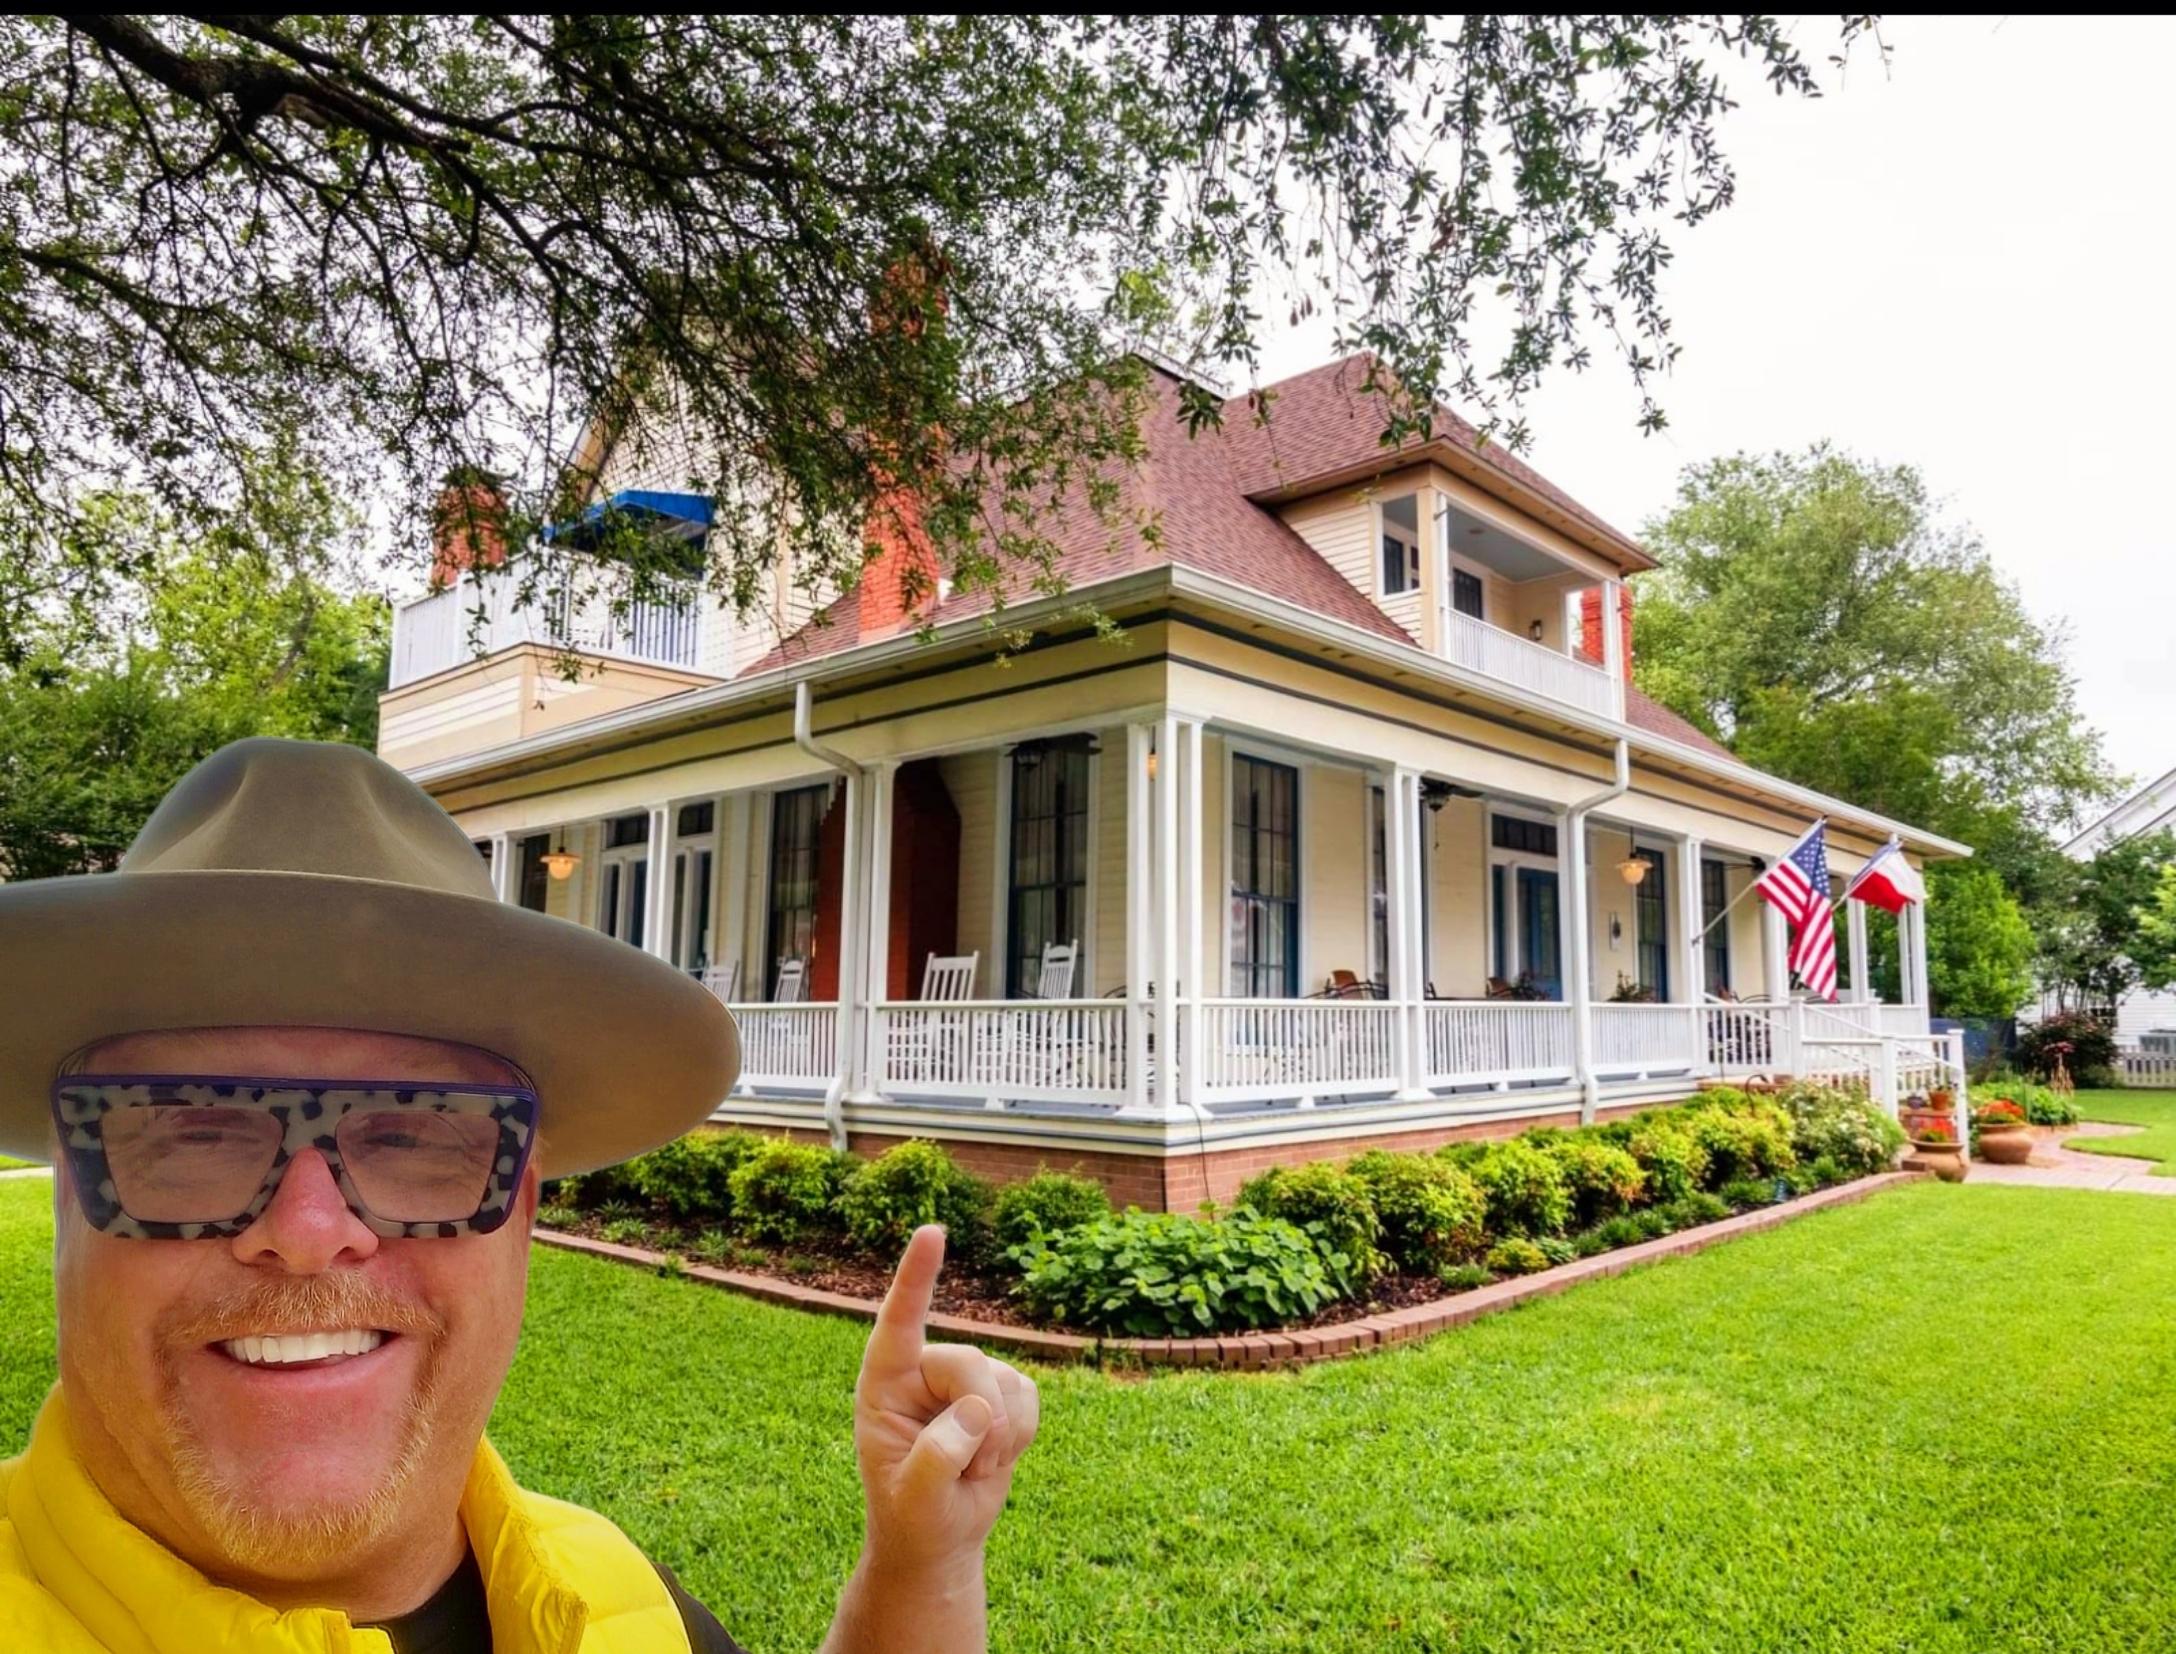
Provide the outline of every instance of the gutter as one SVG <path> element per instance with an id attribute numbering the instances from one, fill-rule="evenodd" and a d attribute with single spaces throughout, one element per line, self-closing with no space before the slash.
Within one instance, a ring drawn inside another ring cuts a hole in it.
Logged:
<path id="1" fill-rule="evenodd" d="M 857 918 L 868 892 L 864 884 L 869 856 L 865 853 L 847 858 L 853 877 L 842 912 L 838 1035 L 840 1060 L 824 1096 L 823 1111 L 830 1143 L 834 1149 L 845 1149 L 848 1141 L 843 1104 L 849 1076 L 859 1068 L 865 1044 L 857 1038 L 855 1007 L 860 995 L 850 990 L 860 976 L 861 926 Z M 867 773 L 862 765 L 836 748 L 818 741 L 813 734 L 813 697 L 810 679 L 804 677 L 794 684 L 793 738 L 797 747 L 848 778 L 849 796 L 842 806 L 857 811 Z M 850 813 L 846 826 L 850 847 L 855 824 Z"/>
<path id="2" fill-rule="evenodd" d="M 1569 966 L 1574 1014 L 1575 1075 L 1581 1089 L 1581 1124 L 1593 1124 L 1599 1104 L 1599 1085 L 1593 1058 L 1591 958 L 1593 925 L 1588 911 L 1589 872 L 1584 829 L 1591 812 L 1623 795 L 1631 785 L 1629 741 L 1620 736 L 1614 744 L 1614 783 L 1567 807 L 1560 830 L 1559 862 L 1570 870 L 1571 889 L 1569 906 L 1573 919 Z"/>

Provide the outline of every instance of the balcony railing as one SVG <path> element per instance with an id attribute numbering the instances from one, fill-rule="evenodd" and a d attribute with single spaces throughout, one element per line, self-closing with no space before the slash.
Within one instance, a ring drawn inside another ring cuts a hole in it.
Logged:
<path id="1" fill-rule="evenodd" d="M 389 687 L 393 689 L 524 643 L 650 663 L 692 668 L 699 659 L 700 610 L 692 586 L 684 594 L 630 602 L 615 614 L 610 590 L 592 590 L 601 578 L 597 570 L 575 571 L 569 558 L 547 557 L 515 571 L 489 571 L 465 577 L 449 589 L 408 602 L 395 610 Z M 517 606 L 525 580 L 534 583 L 527 606 Z M 579 603 L 570 599 L 575 586 L 584 592 Z"/>
<path id="2" fill-rule="evenodd" d="M 1461 612 L 1449 611 L 1445 650 L 1448 659 L 1454 664 L 1608 718 L 1622 717 L 1621 685 L 1612 675 L 1578 658 L 1545 647 Z"/>

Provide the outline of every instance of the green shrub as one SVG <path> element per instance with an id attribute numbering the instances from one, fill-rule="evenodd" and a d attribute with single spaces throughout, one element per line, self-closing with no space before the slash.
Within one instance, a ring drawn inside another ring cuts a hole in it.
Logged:
<path id="1" fill-rule="evenodd" d="M 714 1267 L 723 1267 L 731 1262 L 736 1246 L 724 1231 L 714 1228 L 705 1230 L 688 1244 L 687 1251 L 697 1262 Z"/>
<path id="2" fill-rule="evenodd" d="M 1383 1271 L 1388 1262 L 1380 1248 L 1381 1225 L 1367 1184 L 1330 1162 L 1315 1162 L 1297 1167 L 1274 1167 L 1242 1186 L 1236 1205 L 1296 1225 L 1310 1236 L 1322 1254 L 1327 1273 L 1342 1297 L 1350 1295 Z"/>
<path id="3" fill-rule="evenodd" d="M 729 1219 L 732 1208 L 730 1178 L 740 1165 L 760 1148 L 763 1140 L 751 1133 L 699 1131 L 667 1144 L 626 1164 L 628 1180 L 644 1199 L 665 1210 L 676 1222 L 715 1223 Z"/>
<path id="4" fill-rule="evenodd" d="M 1538 1239 L 1535 1244 L 1552 1267 L 1571 1263 L 1580 1255 L 1571 1240 L 1556 1236 L 1545 1236 Z"/>
<path id="5" fill-rule="evenodd" d="M 1706 1185 L 1712 1189 L 1740 1179 L 1770 1178 L 1796 1164 L 1789 1117 L 1771 1104 L 1751 1104 L 1745 1111 L 1705 1108 L 1687 1111 L 1688 1133 L 1707 1155 Z"/>
<path id="6" fill-rule="evenodd" d="M 1473 1263 L 1464 1263 L 1451 1266 L 1439 1272 L 1437 1279 L 1448 1292 L 1466 1291 L 1490 1284 L 1495 1277 L 1485 1265 Z"/>
<path id="7" fill-rule="evenodd" d="M 1549 1267 L 1549 1258 L 1534 1241 L 1520 1236 L 1511 1236 L 1497 1242 L 1488 1253 L 1485 1262 L 1488 1269 L 1500 1275 L 1525 1275 Z"/>
<path id="8" fill-rule="evenodd" d="M 1548 1152 L 1556 1159 L 1573 1200 L 1573 1223 L 1584 1229 L 1638 1205 L 1646 1193 L 1646 1177 L 1638 1161 L 1627 1149 L 1583 1135 L 1566 1137 L 1548 1146 Z"/>
<path id="9" fill-rule="evenodd" d="M 1583 1258 L 1598 1255 L 1611 1249 L 1610 1244 L 1603 1236 L 1599 1228 L 1592 1228 L 1581 1231 L 1572 1238 L 1570 1243 L 1576 1257 Z"/>
<path id="10" fill-rule="evenodd" d="M 2012 1101 L 2024 1109 L 2029 1123 L 2042 1126 L 2064 1126 L 2076 1124 L 2080 1118 L 2080 1111 L 2072 1099 L 2031 1081 L 2017 1078 L 2001 1078 L 1984 1083 L 1972 1091 L 1972 1100 L 1977 1106 L 1998 1100 Z"/>
<path id="11" fill-rule="evenodd" d="M 1658 1118 L 1646 1124 L 1633 1136 L 1628 1149 L 1645 1176 L 1649 1198 L 1659 1204 L 1674 1202 L 1700 1190 L 1708 1174 L 1708 1155 L 1704 1148 L 1673 1121 Z"/>
<path id="12" fill-rule="evenodd" d="M 733 1172 L 730 1181 L 732 1208 L 742 1229 L 752 1238 L 773 1244 L 794 1244 L 810 1239 L 838 1236 L 843 1230 L 837 1203 L 845 1181 L 859 1163 L 852 1156 L 823 1146 L 769 1138 Z"/>
<path id="13" fill-rule="evenodd" d="M 1639 1243 L 1651 1237 L 1641 1223 L 1639 1214 L 1627 1214 L 1609 1219 L 1588 1233 L 1598 1241 L 1602 1250 L 1611 1250 Z"/>
<path id="14" fill-rule="evenodd" d="M 1111 1215 L 1113 1208 L 1104 1187 L 1091 1178 L 1043 1169 L 1029 1178 L 1003 1186 L 997 1193 L 995 1209 L 996 1242 L 1001 1250 L 1027 1243 L 1036 1234 L 1052 1234 Z"/>
<path id="15" fill-rule="evenodd" d="M 1571 1220 L 1573 1200 L 1559 1163 L 1551 1153 L 1527 1141 L 1492 1142 L 1467 1168 L 1487 1198 L 1487 1231 L 1500 1237 L 1559 1234 Z"/>
<path id="16" fill-rule="evenodd" d="M 540 1227 L 552 1230 L 570 1230 L 577 1227 L 582 1219 L 582 1213 L 569 1206 L 554 1204 L 539 1205 L 536 1222 Z"/>
<path id="17" fill-rule="evenodd" d="M 630 1205 L 642 1198 L 626 1164 L 622 1163 L 544 1184 L 543 1195 L 549 1201 L 590 1212 L 612 1205 Z"/>
<path id="18" fill-rule="evenodd" d="M 1198 1219 L 1131 1208 L 1124 1212 L 1041 1237 L 1014 1250 L 1024 1274 L 1015 1290 L 1036 1317 L 1090 1331 L 1138 1336 L 1185 1336 L 1279 1325 L 1311 1315 L 1336 1296 L 1315 1240 L 1294 1224 L 1244 1208 L 1222 1217 Z"/>
<path id="19" fill-rule="evenodd" d="M 1436 1156 L 1375 1150 L 1362 1154 L 1348 1164 L 1347 1171 L 1367 1189 L 1380 1223 L 1382 1246 L 1401 1269 L 1413 1274 L 1436 1274 L 1476 1254 L 1484 1242 L 1487 1202 L 1481 1187 L 1467 1171 Z"/>
<path id="20" fill-rule="evenodd" d="M 623 1217 L 606 1222 L 602 1229 L 602 1236 L 606 1241 L 621 1245 L 636 1246 L 646 1245 L 649 1240 L 649 1225 L 640 1217 Z"/>
<path id="21" fill-rule="evenodd" d="M 1858 1174 L 1849 1166 L 1830 1155 L 1823 1155 L 1816 1158 L 1802 1168 L 1808 1175 L 1814 1188 L 1824 1188 L 1850 1181 Z"/>
<path id="22" fill-rule="evenodd" d="M 1716 1193 L 1716 1197 L 1727 1207 L 1734 1210 L 1747 1210 L 1775 1203 L 1773 1182 L 1750 1179 L 1736 1179 L 1722 1186 Z"/>
<path id="23" fill-rule="evenodd" d="M 2019 1068 L 2043 1082 L 2054 1077 L 2058 1056 L 2076 1083 L 2087 1084 L 2096 1071 L 2112 1071 L 2117 1056 L 2113 1026 L 2105 1019 L 2082 1011 L 2055 1014 L 2020 1030 L 2016 1053 Z"/>
<path id="24" fill-rule="evenodd" d="M 1792 1085 L 1779 1094 L 1777 1102 L 1791 1121 L 1791 1138 L 1795 1157 L 1803 1162 L 1828 1159 L 1858 1175 L 1887 1169 L 1904 1143 L 1903 1133 L 1891 1115 L 1858 1092 L 1801 1083 Z"/>
<path id="25" fill-rule="evenodd" d="M 1665 1207 L 1652 1209 L 1668 1223 L 1665 1232 L 1681 1230 L 1720 1220 L 1731 1215 L 1730 1207 L 1719 1196 L 1704 1192 L 1697 1192 Z"/>
<path id="26" fill-rule="evenodd" d="M 1667 1204 L 1645 1208 L 1630 1216 L 1641 1240 L 1659 1239 L 1672 1233 L 1678 1226 L 1674 1216 L 1683 1205 L 1683 1201 L 1675 1201 Z M 1696 1192 L 1686 1200 L 1701 1198 Z"/>
<path id="27" fill-rule="evenodd" d="M 963 1259 L 981 1257 L 987 1244 L 995 1192 L 990 1182 L 960 1167 L 943 1147 L 927 1140 L 909 1139 L 859 1167 L 849 1176 L 839 1197 L 839 1210 L 849 1238 L 859 1247 L 885 1255 L 896 1254 L 919 1225 L 939 1222 L 946 1230 L 948 1255 Z"/>

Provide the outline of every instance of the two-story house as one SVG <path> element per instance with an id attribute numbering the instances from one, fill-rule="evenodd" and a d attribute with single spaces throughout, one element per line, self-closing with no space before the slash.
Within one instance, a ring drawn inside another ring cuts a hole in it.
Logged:
<path id="1" fill-rule="evenodd" d="M 995 1173 L 1080 1165 L 1143 1205 L 1188 1208 L 1263 1164 L 1595 1117 L 1686 1094 L 1712 1076 L 1821 1069 L 1886 1084 L 1941 1052 L 1927 1037 L 1923 939 L 1903 925 L 1903 1005 L 1871 1002 L 1863 925 L 1848 923 L 1850 991 L 1837 1006 L 1794 1004 L 1781 922 L 1748 886 L 1820 814 L 1840 881 L 1895 832 L 1915 862 L 1965 848 L 1753 770 L 1631 686 L 1629 575 L 1654 566 L 1647 552 L 1522 462 L 1445 415 L 1431 440 L 1384 448 L 1385 412 L 1353 358 L 1279 384 L 1267 425 L 1234 400 L 1222 431 L 1190 439 L 1175 417 L 1177 381 L 1158 371 L 1129 503 L 1160 528 L 1147 535 L 1079 511 L 1056 525 L 1066 598 L 1021 596 L 1005 620 L 1039 628 L 1027 649 L 996 662 L 985 597 L 938 590 L 923 614 L 903 613 L 896 562 L 916 549 L 888 544 L 852 593 L 812 601 L 783 570 L 765 613 L 733 616 L 698 596 L 601 621 L 558 615 L 594 671 L 569 684 L 488 571 L 400 609 L 380 747 L 469 827 L 505 898 L 597 927 L 705 977 L 740 1016 L 748 1071 L 716 1118 L 876 1148 L 927 1135 Z M 647 511 L 699 544 L 709 505 L 672 474 L 642 474 L 596 453 L 600 505 Z M 1118 627 L 1115 643 L 1072 615 L 1084 599 Z M 520 960 L 486 991 L 520 992 Z"/>

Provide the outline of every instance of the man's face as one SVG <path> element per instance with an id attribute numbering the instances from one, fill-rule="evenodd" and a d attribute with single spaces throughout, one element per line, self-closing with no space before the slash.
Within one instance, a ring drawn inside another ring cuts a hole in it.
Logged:
<path id="1" fill-rule="evenodd" d="M 62 1384 L 86 1466 L 123 1513 L 211 1572 L 276 1580 L 304 1579 L 403 1535 L 403 1527 L 452 1521 L 473 1453 L 518 1341 L 537 1182 L 533 1159 L 510 1221 L 493 1233 L 446 1238 L 381 1238 L 349 1211 L 322 1155 L 306 1149 L 289 1164 L 273 1200 L 251 1227 L 233 1239 L 168 1241 L 121 1238 L 90 1229 L 68 1191 L 57 1190 L 56 1287 Z M 326 1029 L 240 1028 L 123 1035 L 85 1053 L 83 1072 L 236 1075 L 331 1081 L 368 1079 L 520 1084 L 520 1076 L 498 1058 L 473 1048 L 406 1036 Z M 252 1361 L 248 1338 L 332 1334 L 331 1353 L 299 1363 Z"/>

